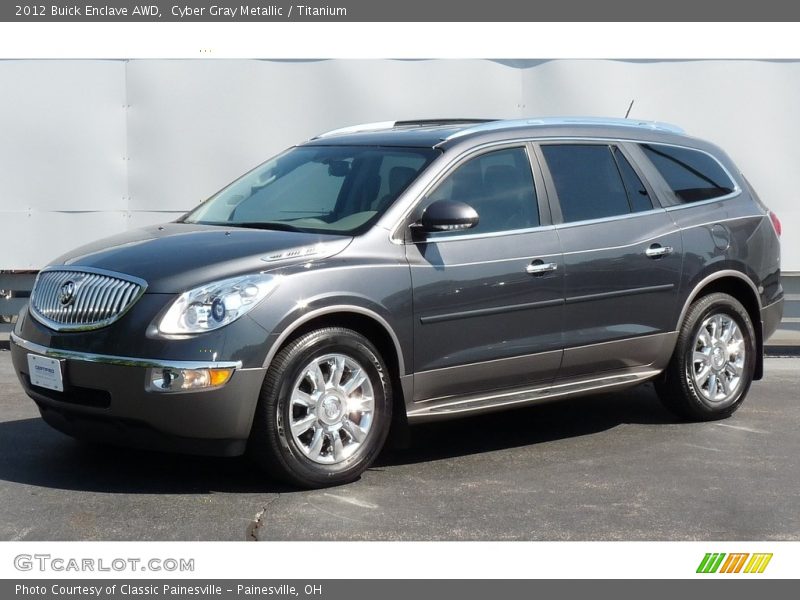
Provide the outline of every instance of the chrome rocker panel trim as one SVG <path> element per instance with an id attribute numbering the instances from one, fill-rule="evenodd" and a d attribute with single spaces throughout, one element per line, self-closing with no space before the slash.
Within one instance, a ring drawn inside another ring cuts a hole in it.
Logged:
<path id="1" fill-rule="evenodd" d="M 515 407 L 535 404 L 602 391 L 608 391 L 636 385 L 654 377 L 661 373 L 660 369 L 645 368 L 640 370 L 631 371 L 559 384 L 539 386 L 508 391 L 494 391 L 462 398 L 449 397 L 418 403 L 418 407 L 408 412 L 408 422 L 417 423 L 450 418 L 464 414 L 495 411 Z"/>

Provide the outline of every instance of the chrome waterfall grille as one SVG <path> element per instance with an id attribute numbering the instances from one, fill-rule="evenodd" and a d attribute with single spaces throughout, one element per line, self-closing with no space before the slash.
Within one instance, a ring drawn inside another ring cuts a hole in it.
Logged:
<path id="1" fill-rule="evenodd" d="M 97 329 L 109 325 L 121 317 L 142 296 L 148 284 L 140 279 L 121 274 L 93 269 L 72 270 L 59 268 L 50 268 L 40 271 L 31 294 L 30 309 L 33 316 L 46 326 L 58 331 L 83 330 Z"/>

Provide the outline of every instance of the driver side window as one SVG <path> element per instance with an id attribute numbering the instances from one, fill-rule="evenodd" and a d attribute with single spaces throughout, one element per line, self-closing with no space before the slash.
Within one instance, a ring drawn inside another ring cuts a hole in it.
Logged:
<path id="1" fill-rule="evenodd" d="M 436 237 L 505 231 L 535 227 L 540 224 L 536 194 L 529 159 L 524 147 L 493 151 L 471 159 L 460 166 L 438 185 L 428 198 L 426 205 L 439 200 L 452 200 L 466 203 L 476 210 L 479 216 L 479 224 L 473 228 L 454 232 L 433 233 L 430 237 Z"/>

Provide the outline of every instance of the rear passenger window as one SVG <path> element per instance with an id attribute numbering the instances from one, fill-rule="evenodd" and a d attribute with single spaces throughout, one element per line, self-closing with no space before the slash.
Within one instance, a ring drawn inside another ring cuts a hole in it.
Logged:
<path id="1" fill-rule="evenodd" d="M 735 186 L 730 177 L 716 160 L 706 153 L 686 148 L 653 144 L 642 144 L 641 148 L 673 191 L 678 199 L 683 202 L 693 202 L 726 196 L 735 190 Z"/>
<path id="2" fill-rule="evenodd" d="M 541 147 L 555 186 L 564 222 L 571 222 L 610 217 L 652 209 L 652 204 L 646 189 L 636 173 L 618 148 L 595 144 L 552 144 Z"/>
<path id="3" fill-rule="evenodd" d="M 445 179 L 428 198 L 428 204 L 438 200 L 453 200 L 467 203 L 475 209 L 479 216 L 479 223 L 473 228 L 456 232 L 443 232 L 447 236 L 506 231 L 536 227 L 540 224 L 535 189 L 529 160 L 525 148 L 511 148 L 486 153 L 464 163 Z M 442 235 L 434 233 L 431 237 Z"/>

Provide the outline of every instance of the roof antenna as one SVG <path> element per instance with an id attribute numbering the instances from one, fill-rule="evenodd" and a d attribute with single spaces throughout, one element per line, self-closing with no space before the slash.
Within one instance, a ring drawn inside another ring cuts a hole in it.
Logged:
<path id="1" fill-rule="evenodd" d="M 635 99 L 632 99 L 627 110 L 624 118 L 627 119 L 628 119 L 629 116 L 631 111 L 634 104 Z"/>

